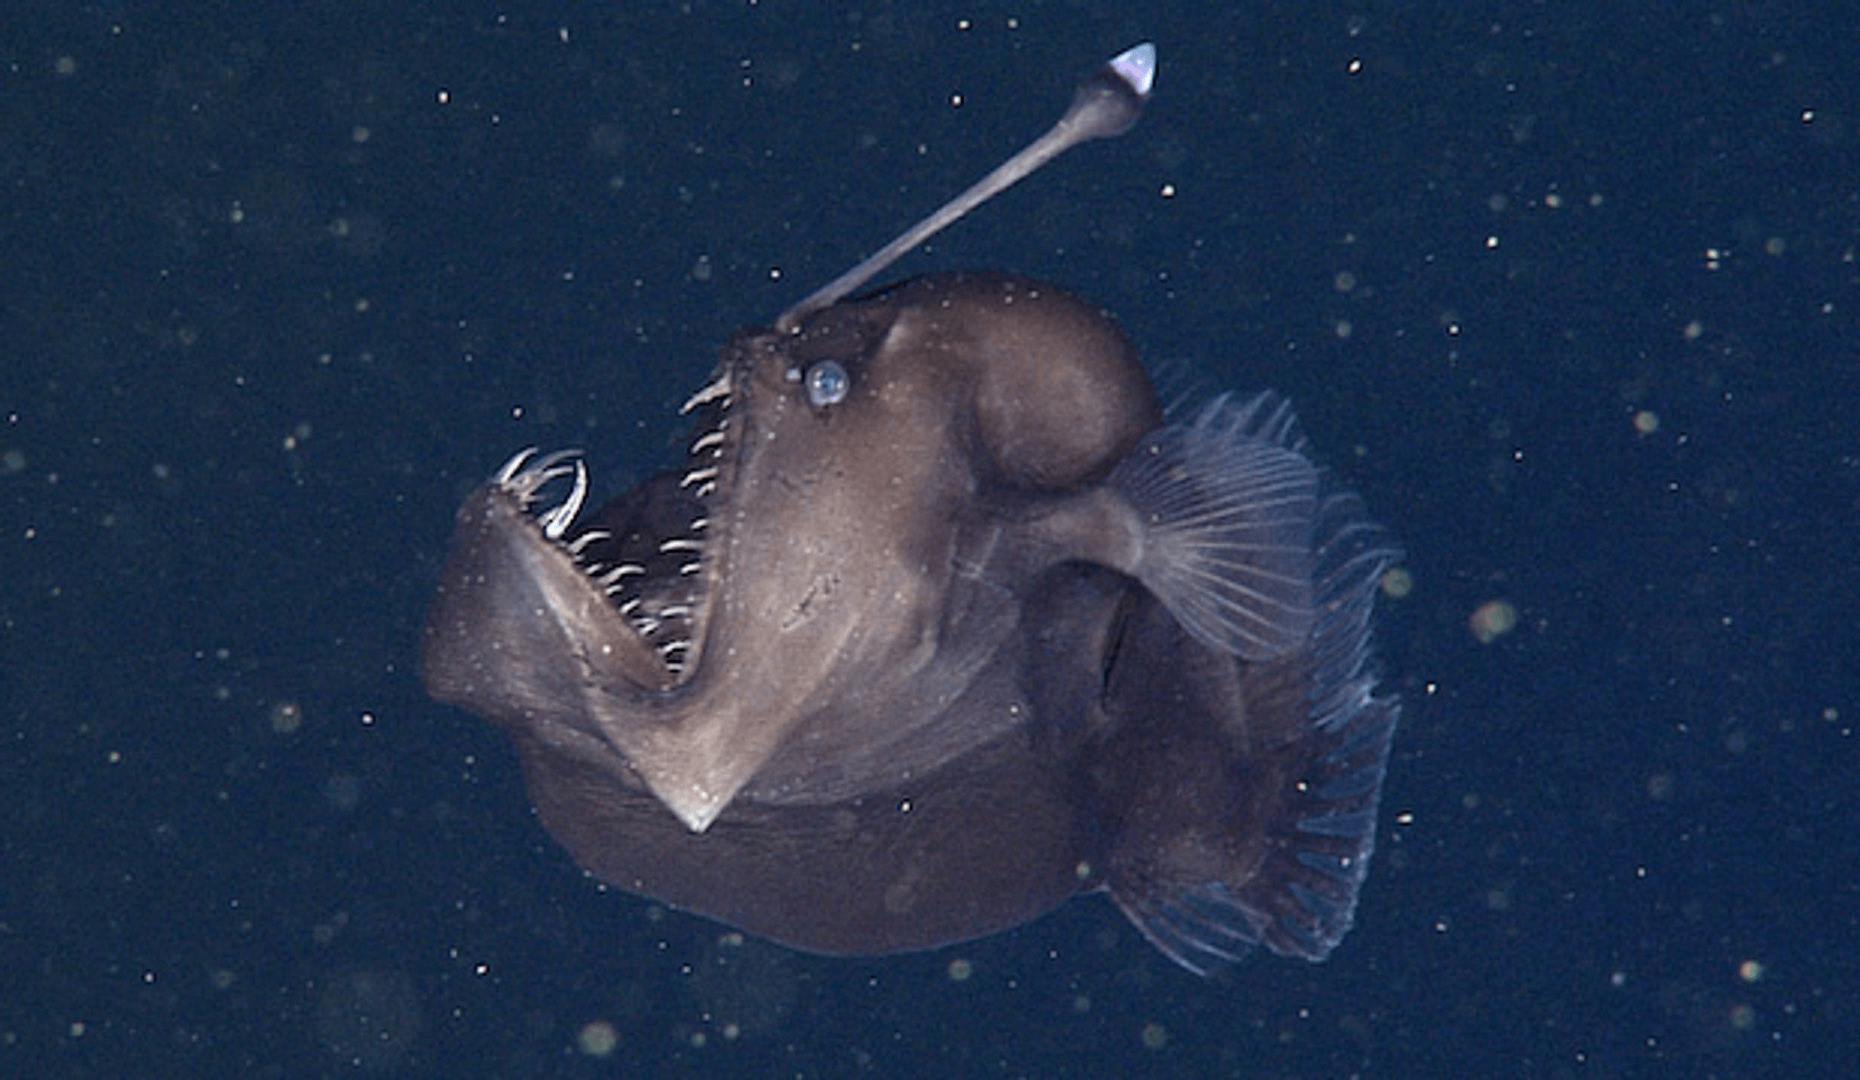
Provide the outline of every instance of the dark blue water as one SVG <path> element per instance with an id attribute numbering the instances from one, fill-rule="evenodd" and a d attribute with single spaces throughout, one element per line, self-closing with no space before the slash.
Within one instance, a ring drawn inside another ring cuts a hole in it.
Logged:
<path id="1" fill-rule="evenodd" d="M 550 17 L 374 8 L 53 6 L 0 27 L 0 1065 L 4 1075 L 888 1075 L 1840 1076 L 1860 1029 L 1856 508 L 1860 508 L 1860 149 L 1849 14 L 1811 19 L 1784 5 L 1704 5 L 1655 17 L 1625 5 L 1187 5 L 1141 14 L 1060 4 L 582 6 Z M 426 700 L 413 670 L 419 629 L 458 500 L 518 446 L 582 446 L 612 489 L 675 454 L 675 409 L 735 327 L 765 322 L 1051 122 L 1081 72 L 1146 36 L 1161 50 L 1157 101 L 1131 136 L 1068 157 L 899 268 L 999 267 L 1056 280 L 1114 309 L 1143 350 L 1207 389 L 1276 387 L 1296 400 L 1315 447 L 1405 541 L 1413 590 L 1385 605 L 1381 653 L 1407 701 L 1359 926 L 1324 966 L 1258 957 L 1212 982 L 1181 974 L 1096 898 L 1012 933 L 935 954 L 856 963 L 798 956 L 594 885 L 531 819 L 512 752 L 489 726 Z"/>

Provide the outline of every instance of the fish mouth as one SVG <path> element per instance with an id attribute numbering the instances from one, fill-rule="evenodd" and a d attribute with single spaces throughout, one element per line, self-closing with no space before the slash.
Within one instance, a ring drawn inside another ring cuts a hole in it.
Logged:
<path id="1" fill-rule="evenodd" d="M 490 486 L 520 506 L 540 537 L 571 562 L 589 587 L 598 591 L 617 619 L 646 647 L 629 653 L 651 656 L 654 670 L 633 672 L 654 690 L 671 690 L 690 682 L 701 661 L 717 584 L 722 578 L 729 503 L 741 443 L 736 420 L 738 389 L 744 382 L 727 359 L 679 410 L 694 423 L 683 466 L 659 474 L 584 516 L 591 484 L 581 450 L 540 454 L 532 447 L 513 456 L 493 477 Z"/>

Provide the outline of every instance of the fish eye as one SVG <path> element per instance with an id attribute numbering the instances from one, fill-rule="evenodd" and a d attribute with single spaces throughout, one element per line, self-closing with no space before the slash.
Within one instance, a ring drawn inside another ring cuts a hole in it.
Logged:
<path id="1" fill-rule="evenodd" d="M 809 366 L 805 375 L 805 383 L 810 403 L 817 408 L 834 405 L 844 400 L 850 388 L 850 378 L 842 364 L 832 360 L 822 360 Z"/>

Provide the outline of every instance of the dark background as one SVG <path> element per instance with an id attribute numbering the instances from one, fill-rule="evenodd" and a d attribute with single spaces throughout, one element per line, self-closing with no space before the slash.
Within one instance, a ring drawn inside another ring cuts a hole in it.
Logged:
<path id="1" fill-rule="evenodd" d="M 1852 48 L 1860 18 L 1841 5 L 1240 4 L 694 4 L 600 5 L 20 5 L 0 27 L 0 1072 L 10 1075 L 633 1074 L 870 1075 L 1842 1075 L 1860 1037 L 1855 531 L 1860 503 L 1860 136 Z M 1381 653 L 1408 702 L 1357 930 L 1321 967 L 1259 957 L 1209 983 L 1179 973 L 1096 898 L 1012 933 L 933 954 L 855 963 L 798 956 L 594 885 L 540 832 L 500 735 L 424 698 L 413 667 L 419 628 L 459 498 L 518 446 L 584 446 L 609 493 L 676 452 L 674 410 L 735 327 L 764 322 L 1045 128 L 1092 65 L 1144 37 L 1160 46 L 1157 100 L 1129 137 L 1075 152 L 898 268 L 997 267 L 1054 279 L 1114 309 L 1143 349 L 1197 387 L 1288 392 L 1322 454 L 1405 541 L 1414 591 L 1384 606 Z M 1491 601 L 1512 605 L 1516 629 L 1482 644 L 1468 619 Z"/>

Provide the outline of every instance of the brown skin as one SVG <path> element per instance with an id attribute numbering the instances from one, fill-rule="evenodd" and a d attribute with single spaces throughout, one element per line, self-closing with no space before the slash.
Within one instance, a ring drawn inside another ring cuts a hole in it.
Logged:
<path id="1" fill-rule="evenodd" d="M 432 693 L 504 725 L 517 745 L 542 821 L 588 870 L 616 885 L 809 951 L 884 953 L 966 939 L 1025 922 L 1079 892 L 1109 885 L 1130 911 L 1181 876 L 1247 889 L 1285 840 L 1301 779 L 1325 775 L 1324 757 L 1355 725 L 1313 734 L 1304 689 L 1312 657 L 1298 652 L 1256 668 L 1191 641 L 1137 582 L 1117 572 L 1133 526 L 1103 478 L 1162 417 L 1130 345 L 1102 311 L 1046 285 L 998 275 L 937 275 L 822 311 L 793 333 L 747 332 L 724 352 L 733 399 L 704 555 L 710 585 L 691 672 L 673 681 L 596 584 L 505 488 L 486 486 L 464 507 L 426 638 L 425 674 Z M 846 399 L 821 408 L 808 400 L 805 372 L 831 359 L 850 377 Z M 597 520 L 623 521 L 656 513 L 642 488 L 600 511 Z M 1345 648 L 1367 636 L 1360 619 L 1334 629 Z M 1386 731 L 1363 753 L 1386 754 Z M 1367 853 L 1363 837 L 1336 850 Z"/>
<path id="2" fill-rule="evenodd" d="M 1128 342 L 1101 313 L 1066 294 L 1022 280 L 989 275 L 923 278 L 867 301 L 838 305 L 808 322 L 798 335 L 749 335 L 731 346 L 734 361 L 751 372 L 743 462 L 737 476 L 735 506 L 714 640 L 732 642 L 739 665 L 747 652 L 767 651 L 785 687 L 776 700 L 808 702 L 790 721 L 789 751 L 764 764 L 754 783 L 760 792 L 797 791 L 803 801 L 828 797 L 813 762 L 830 756 L 852 791 L 882 771 L 927 770 L 1012 718 L 952 722 L 929 702 L 949 699 L 997 651 L 1016 623 L 1011 591 L 1046 564 L 1087 554 L 1089 536 L 1032 545 L 1038 522 L 1105 473 L 1161 416 Z M 789 374 L 826 358 L 843 364 L 852 385 L 845 401 L 815 410 Z M 963 575 L 958 568 L 1005 561 L 993 582 Z M 753 693 L 767 706 L 770 687 L 761 681 Z M 766 706 L 755 723 L 771 723 Z"/>

